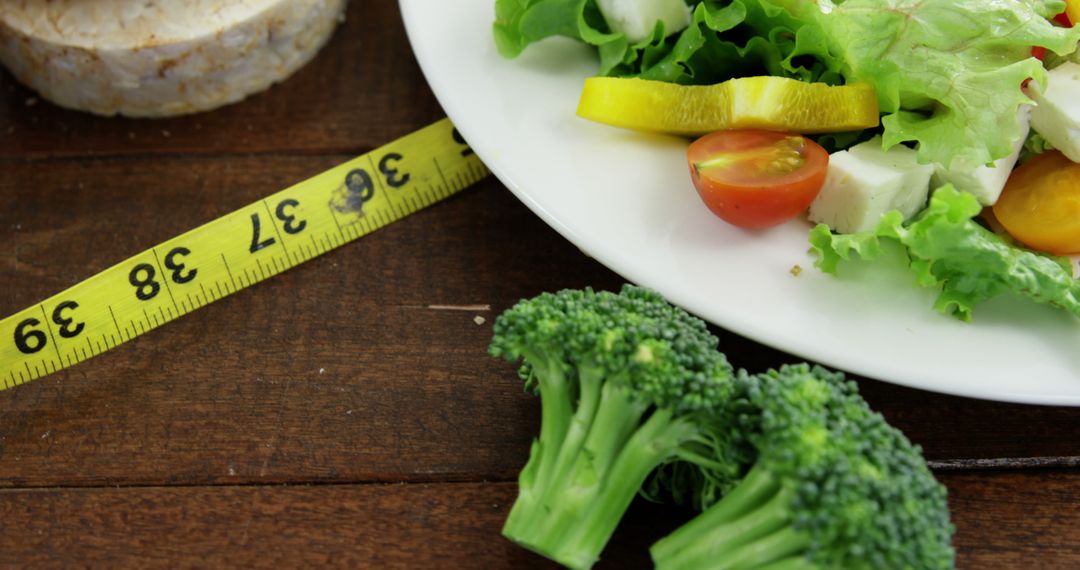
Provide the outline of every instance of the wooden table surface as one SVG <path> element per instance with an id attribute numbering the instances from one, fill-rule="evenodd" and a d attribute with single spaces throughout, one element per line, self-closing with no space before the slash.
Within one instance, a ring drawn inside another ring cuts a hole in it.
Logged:
<path id="1" fill-rule="evenodd" d="M 514 480 L 538 426 L 539 401 L 524 394 L 511 366 L 485 356 L 492 318 L 519 298 L 565 287 L 615 288 L 621 278 L 585 256 L 535 217 L 491 177 L 454 198 L 67 371 L 0 394 L 0 566 L 285 566 L 490 568 L 550 566 L 500 537 L 500 526 L 516 492 Z M 106 119 L 59 109 L 39 99 L 4 73 L 0 81 L 0 315 L 10 314 L 148 247 L 438 119 L 443 116 L 410 51 L 394 1 L 352 2 L 347 21 L 315 61 L 283 84 L 241 103 L 211 113 L 166 120 Z M 1080 568 L 1080 410 L 1013 405 L 942 396 L 859 378 L 867 400 L 920 445 L 949 490 L 961 568 Z M 602 567 L 646 567 L 646 544 L 675 527 L 686 512 L 636 503 L 603 557 Z M 797 359 L 718 329 L 730 359 L 754 371 Z"/>

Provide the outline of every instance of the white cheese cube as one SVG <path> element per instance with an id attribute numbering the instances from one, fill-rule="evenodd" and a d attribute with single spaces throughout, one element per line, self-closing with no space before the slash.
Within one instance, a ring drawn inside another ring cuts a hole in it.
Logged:
<path id="1" fill-rule="evenodd" d="M 647 38 L 651 35 L 658 21 L 663 21 L 665 34 L 670 35 L 687 27 L 690 21 L 691 12 L 684 0 L 598 0 L 598 6 L 608 25 L 615 32 L 622 32 L 632 44 Z"/>
<path id="2" fill-rule="evenodd" d="M 1029 85 L 1029 93 L 1037 104 L 1031 115 L 1031 126 L 1055 148 L 1059 150 L 1074 162 L 1080 162 L 1080 64 L 1067 62 L 1049 71 L 1045 90 L 1034 82 Z"/>
<path id="3" fill-rule="evenodd" d="M 949 183 L 959 190 L 974 195 L 983 206 L 990 206 L 996 202 L 1008 179 L 1016 163 L 1029 131 L 1029 123 L 1032 107 L 1028 105 L 1020 106 L 1018 117 L 1022 127 L 1022 136 L 1014 142 L 1014 148 L 1011 154 L 997 160 L 991 165 L 972 165 L 955 162 L 949 170 L 939 164 L 935 165 L 935 173 L 931 181 L 934 188 Z"/>
<path id="4" fill-rule="evenodd" d="M 809 220 L 825 224 L 839 233 L 854 233 L 873 229 L 883 214 L 891 210 L 899 210 L 906 219 L 920 211 L 926 203 L 933 166 L 918 164 L 916 151 L 899 145 L 886 152 L 882 150 L 880 137 L 871 140 L 831 155 L 824 187 L 809 208 Z"/>

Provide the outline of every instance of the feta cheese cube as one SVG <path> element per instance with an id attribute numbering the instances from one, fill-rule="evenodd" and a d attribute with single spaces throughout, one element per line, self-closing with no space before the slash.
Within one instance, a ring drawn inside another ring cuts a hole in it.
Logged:
<path id="1" fill-rule="evenodd" d="M 1045 90 L 1034 82 L 1029 85 L 1029 93 L 1038 105 L 1031 112 L 1031 126 L 1053 146 L 1074 162 L 1080 162 L 1080 64 L 1067 62 L 1049 71 Z"/>
<path id="2" fill-rule="evenodd" d="M 919 212 L 926 203 L 933 166 L 919 164 L 914 150 L 898 145 L 886 152 L 882 150 L 880 136 L 871 140 L 831 155 L 824 187 L 809 208 L 809 220 L 824 223 L 839 233 L 854 233 L 873 229 L 883 214 L 894 209 L 899 210 L 906 219 Z"/>
<path id="3" fill-rule="evenodd" d="M 1018 111 L 1018 118 L 1022 127 L 1022 136 L 1014 142 L 1014 151 L 1009 155 L 997 160 L 991 165 L 975 165 L 955 163 L 948 169 L 939 164 L 935 165 L 935 173 L 931 180 L 933 188 L 949 183 L 959 190 L 973 194 L 983 206 L 990 206 L 996 202 L 1008 179 L 1016 163 L 1028 133 L 1032 107 L 1024 104 Z"/>

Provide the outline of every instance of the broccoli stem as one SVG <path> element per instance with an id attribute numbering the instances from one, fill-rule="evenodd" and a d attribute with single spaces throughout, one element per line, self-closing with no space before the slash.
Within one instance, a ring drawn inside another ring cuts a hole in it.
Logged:
<path id="1" fill-rule="evenodd" d="M 788 511 L 791 498 L 789 493 L 781 491 L 759 507 L 736 519 L 707 530 L 695 541 L 669 558 L 656 560 L 656 568 L 735 568 L 732 554 L 745 547 L 753 547 L 756 542 L 785 527 L 790 519 Z"/>
<path id="2" fill-rule="evenodd" d="M 617 381 L 608 379 L 601 388 L 601 398 L 595 420 L 590 428 L 581 452 L 575 455 L 571 479 L 561 481 L 579 484 L 595 484 L 597 476 L 607 473 L 617 455 L 641 424 L 641 420 L 647 409 L 646 405 L 632 397 L 631 393 Z"/>
<path id="3" fill-rule="evenodd" d="M 594 425 L 607 426 L 611 423 L 612 411 L 625 414 L 627 402 L 611 402 L 609 397 L 605 408 L 600 408 L 600 402 L 604 399 L 602 390 L 603 372 L 597 368 L 584 367 L 579 372 L 580 395 L 577 410 L 571 420 L 565 437 L 557 455 L 554 459 L 550 477 L 544 481 L 543 487 L 537 488 L 537 506 L 552 514 L 552 516 L 529 516 L 529 528 L 520 530 L 519 536 L 528 535 L 542 535 L 550 531 L 553 526 L 558 527 L 553 521 L 558 513 L 551 505 L 567 501 L 565 496 L 568 477 L 583 454 L 591 459 L 598 454 L 589 446 L 597 444 L 587 439 L 590 433 L 608 428 L 593 429 Z M 602 410 L 598 415 L 598 409 Z"/>
<path id="4" fill-rule="evenodd" d="M 542 404 L 541 411 L 541 426 L 539 439 L 541 456 L 536 483 L 541 490 L 550 479 L 555 459 L 565 438 L 573 411 L 571 385 L 561 367 L 556 364 L 536 370 Z"/>
<path id="5" fill-rule="evenodd" d="M 820 566 L 810 561 L 805 556 L 793 556 L 760 566 L 756 567 L 755 570 L 823 570 Z"/>
<path id="6" fill-rule="evenodd" d="M 518 476 L 519 492 L 505 523 L 502 531 L 504 535 L 509 537 L 520 533 L 522 526 L 535 507 L 537 500 L 534 490 L 536 475 L 539 466 L 540 446 L 538 441 L 534 440 L 531 446 L 529 459 Z"/>
<path id="7" fill-rule="evenodd" d="M 721 500 L 669 535 L 656 543 L 649 549 L 654 561 L 667 560 L 696 543 L 702 541 L 704 534 L 721 525 L 737 519 L 765 502 L 779 491 L 779 482 L 768 471 L 756 465 L 732 491 Z"/>
<path id="8" fill-rule="evenodd" d="M 585 443 L 596 416 L 602 393 L 601 389 L 604 378 L 602 368 L 584 366 L 579 369 L 579 396 L 577 408 L 569 423 L 567 431 L 554 462 L 549 481 L 563 481 Z M 550 491 L 558 485 L 546 485 L 541 501 L 547 502 L 552 492 Z"/>
<path id="9" fill-rule="evenodd" d="M 680 444 L 696 435 L 699 428 L 691 422 L 674 418 L 671 410 L 656 410 L 626 442 L 610 466 L 592 488 L 584 511 L 576 510 L 574 518 L 564 517 L 565 524 L 555 536 L 558 547 L 553 558 L 563 564 L 575 568 L 588 568 L 593 564 L 613 533 L 617 525 L 649 474 L 664 460 L 674 455 Z"/>
<path id="10" fill-rule="evenodd" d="M 538 446 L 536 476 L 527 496 L 522 488 L 502 534 L 518 543 L 571 568 L 588 568 L 595 562 L 619 521 L 650 472 L 663 461 L 676 455 L 681 445 L 699 436 L 700 427 L 693 421 L 674 417 L 672 410 L 655 410 L 643 421 L 648 406 L 634 397 L 618 378 L 600 378 L 598 372 L 585 367 L 579 376 L 581 387 L 578 408 L 570 421 L 557 454 L 544 454 L 544 433 Z M 546 396 L 542 391 L 543 405 L 547 406 Z"/>
<path id="11" fill-rule="evenodd" d="M 563 411 L 562 391 L 555 393 L 557 414 L 548 412 L 549 392 L 543 391 L 557 386 L 546 369 L 533 368 L 539 379 L 542 407 L 542 422 L 540 439 L 519 480 L 519 494 L 503 528 L 503 535 L 519 544 L 550 558 L 552 549 L 564 529 L 581 516 L 581 512 L 588 506 L 616 454 L 640 423 L 647 406 L 637 401 L 617 378 L 604 378 L 602 370 L 584 365 L 579 370 L 578 382 L 581 386 L 577 410 L 572 415 L 569 410 Z M 543 431 L 547 425 L 566 426 L 560 431 Z M 556 435 L 560 438 L 556 446 L 548 445 Z M 562 377 L 562 386 L 568 385 Z"/>
<path id="12" fill-rule="evenodd" d="M 568 429 L 572 412 L 572 402 L 571 385 L 558 362 L 544 357 L 544 351 L 538 350 L 527 354 L 526 359 L 533 363 L 533 373 L 537 380 L 542 402 L 540 436 L 532 445 L 529 460 L 519 476 L 519 494 L 503 527 L 503 535 L 510 537 L 527 532 L 522 526 L 531 526 L 537 518 L 533 515 L 549 479 L 555 460 Z"/>
<path id="13" fill-rule="evenodd" d="M 764 565 L 770 564 L 779 560 L 786 560 L 796 554 L 804 551 L 810 544 L 810 539 L 808 535 L 788 526 L 765 537 L 737 548 L 728 554 L 721 565 L 710 566 L 716 570 L 743 570 L 756 569 Z M 701 568 L 709 568 L 709 566 L 701 566 Z"/>
<path id="14" fill-rule="evenodd" d="M 808 547 L 808 536 L 791 528 L 790 508 L 793 491 L 779 486 L 773 476 L 765 469 L 754 467 L 743 482 L 726 497 L 652 548 L 651 553 L 658 569 L 690 569 L 735 570 L 755 568 L 791 557 Z"/>
<path id="15" fill-rule="evenodd" d="M 511 515 L 518 515 L 514 527 L 504 526 L 504 536 L 550 558 L 556 556 L 551 550 L 558 544 L 564 530 L 573 526 L 593 501 L 615 457 L 641 421 L 647 406 L 631 397 L 631 393 L 616 379 L 597 379 L 596 386 L 582 391 L 583 398 L 593 398 L 585 393 L 595 390 L 598 394 L 594 417 L 585 428 L 584 440 L 579 447 L 568 437 L 556 460 L 564 465 L 555 470 L 559 475 L 534 486 L 528 502 L 516 503 Z M 587 414 L 583 413 L 575 418 L 584 420 Z"/>

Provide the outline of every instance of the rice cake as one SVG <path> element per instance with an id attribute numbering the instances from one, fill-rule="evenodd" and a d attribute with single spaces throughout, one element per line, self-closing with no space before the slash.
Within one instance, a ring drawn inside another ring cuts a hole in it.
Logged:
<path id="1" fill-rule="evenodd" d="M 0 60 L 18 79 L 58 105 L 104 115 L 122 115 L 134 117 L 161 117 L 204 111 L 243 99 L 284 79 L 308 62 L 329 39 L 338 22 L 342 21 L 346 0 L 0 0 Z"/>

